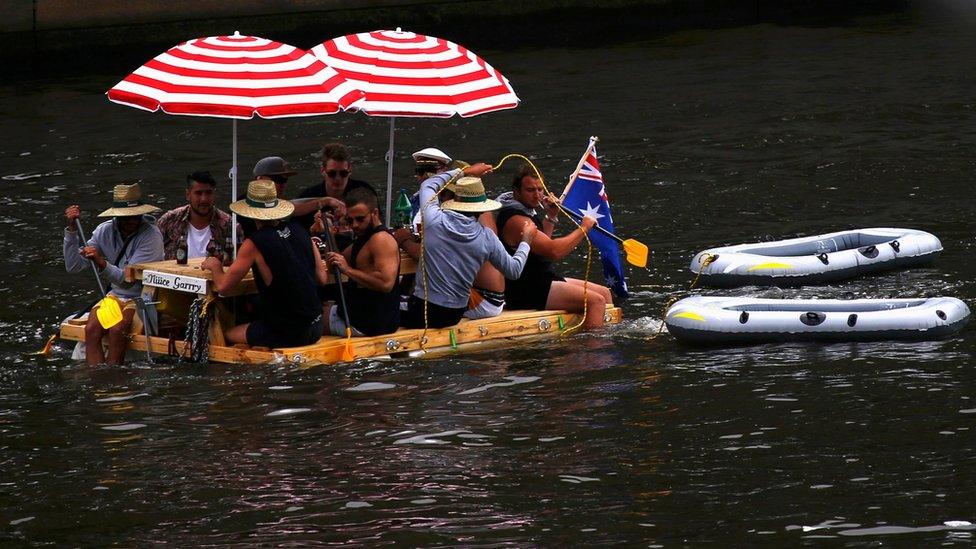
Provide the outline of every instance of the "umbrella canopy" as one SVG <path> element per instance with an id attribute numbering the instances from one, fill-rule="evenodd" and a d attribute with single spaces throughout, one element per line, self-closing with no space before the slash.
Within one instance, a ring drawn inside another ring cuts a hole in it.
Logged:
<path id="1" fill-rule="evenodd" d="M 443 39 L 403 31 L 399 28 L 394 31 L 384 30 L 342 36 L 315 46 L 309 52 L 335 69 L 365 93 L 365 97 L 354 106 L 372 116 L 450 117 L 456 114 L 466 117 L 517 107 L 519 100 L 507 79 L 484 60 L 462 46 Z M 391 204 L 394 121 L 391 117 L 386 212 L 388 224 Z"/>
<path id="2" fill-rule="evenodd" d="M 322 61 L 293 46 L 258 37 L 241 35 L 236 32 L 231 36 L 218 36 L 193 39 L 169 49 L 137 69 L 109 90 L 106 95 L 113 102 L 153 112 L 160 110 L 169 114 L 229 118 L 233 119 L 232 146 L 232 201 L 237 201 L 237 119 L 249 119 L 256 115 L 266 118 L 306 116 L 332 114 L 345 109 L 363 97 L 363 93 Z M 236 251 L 236 231 L 231 231 L 233 243 Z"/>
<path id="3" fill-rule="evenodd" d="M 261 38 L 235 35 L 200 38 L 182 43 L 157 56 L 126 77 L 107 92 L 108 98 L 114 102 L 150 111 L 162 110 L 168 114 L 248 119 L 256 115 L 267 118 L 332 114 L 348 107 L 363 96 L 361 91 L 320 60 L 293 46 Z"/>

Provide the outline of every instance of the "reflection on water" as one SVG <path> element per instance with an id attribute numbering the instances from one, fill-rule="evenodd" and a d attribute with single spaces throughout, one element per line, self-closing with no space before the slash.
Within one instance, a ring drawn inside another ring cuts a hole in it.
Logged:
<path id="1" fill-rule="evenodd" d="M 0 483 L 0 542 L 98 546 L 119 542 L 250 545 L 329 543 L 431 545 L 756 544 L 792 545 L 826 537 L 858 543 L 971 544 L 973 420 L 971 329 L 948 341 L 767 345 L 704 350 L 677 344 L 660 326 L 665 304 L 688 294 L 690 257 L 708 247 L 875 226 L 909 226 L 939 235 L 946 250 L 935 266 L 838 283 L 828 287 L 696 289 L 695 293 L 778 298 L 969 297 L 973 294 L 971 179 L 975 122 L 971 103 L 972 33 L 965 26 L 905 14 L 837 27 L 768 26 L 683 32 L 603 47 L 481 52 L 511 79 L 524 102 L 518 109 L 467 120 L 403 120 L 398 126 L 397 173 L 409 174 L 408 151 L 434 144 L 467 161 L 493 160 L 511 152 L 531 154 L 557 192 L 592 133 L 601 136 L 601 162 L 621 234 L 647 242 L 653 251 L 649 271 L 632 271 L 624 323 L 599 333 L 434 358 L 363 361 L 349 367 L 187 365 L 138 357 L 122 368 L 90 368 L 70 362 L 68 346 L 49 359 L 29 358 L 61 318 L 92 300 L 91 277 L 62 274 L 59 215 L 68 201 L 81 203 L 90 229 L 114 182 L 140 180 L 154 204 L 175 207 L 182 196 L 183 174 L 203 167 L 222 174 L 229 162 L 230 125 L 227 121 L 151 115 L 107 103 L 102 94 L 124 71 L 2 87 L 4 128 L 29 128 L 0 135 L 0 175 L 8 199 L 0 204 L 0 253 L 6 258 L 0 302 Z M 385 178 L 386 121 L 350 116 L 240 123 L 241 173 L 259 157 L 280 153 L 300 169 L 287 194 L 316 181 L 315 151 L 325 140 L 342 139 L 354 147 L 356 176 L 379 183 Z M 574 256 L 563 269 L 582 273 L 584 261 Z M 493 194 L 507 186 L 504 176 L 487 181 Z"/>

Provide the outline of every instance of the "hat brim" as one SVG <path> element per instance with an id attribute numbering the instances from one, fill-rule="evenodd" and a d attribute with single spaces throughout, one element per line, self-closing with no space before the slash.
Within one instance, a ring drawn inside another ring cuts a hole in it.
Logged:
<path id="1" fill-rule="evenodd" d="M 490 199 L 479 202 L 463 202 L 453 199 L 442 203 L 440 208 L 444 209 L 467 213 L 481 213 L 500 209 L 503 206 L 500 202 Z"/>
<path id="2" fill-rule="evenodd" d="M 275 220 L 287 218 L 294 212 L 294 205 L 289 201 L 280 198 L 276 206 L 268 208 L 261 208 L 248 205 L 246 200 L 240 200 L 229 205 L 230 210 L 240 216 L 252 219 L 261 220 Z"/>
<path id="3" fill-rule="evenodd" d="M 268 176 L 281 176 L 292 177 L 298 174 L 299 172 L 292 170 L 291 171 L 277 172 L 271 173 L 255 174 L 255 177 Z"/>
<path id="4" fill-rule="evenodd" d="M 161 209 L 155 206 L 147 204 L 129 207 L 117 207 L 109 208 L 101 213 L 96 217 L 122 217 L 147 214 L 161 211 Z"/>

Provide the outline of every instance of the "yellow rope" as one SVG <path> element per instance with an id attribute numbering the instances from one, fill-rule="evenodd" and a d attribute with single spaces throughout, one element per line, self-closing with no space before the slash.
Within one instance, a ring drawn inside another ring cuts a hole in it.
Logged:
<path id="1" fill-rule="evenodd" d="M 700 266 L 696 275 L 689 287 L 687 291 L 689 292 L 694 289 L 702 273 L 706 267 L 717 259 L 717 255 L 712 254 L 708 254 L 699 258 Z M 665 326 L 665 320 L 667 312 L 672 305 L 680 299 L 677 297 L 672 297 L 665 305 L 662 311 L 661 323 L 660 323 L 658 331 L 649 339 L 655 339 L 662 333 Z"/>
<path id="2" fill-rule="evenodd" d="M 587 232 L 580 225 L 574 218 L 559 208 L 558 212 L 568 219 L 578 228 L 582 231 L 587 244 L 586 265 L 584 273 L 584 277 L 583 292 L 584 296 L 583 303 L 583 313 L 580 322 L 568 328 L 561 333 L 568 334 L 580 328 L 585 322 L 588 309 L 588 298 L 587 287 L 589 283 L 588 279 L 590 274 L 592 261 L 593 247 Z M 542 185 L 544 191 L 549 198 L 554 202 L 558 201 L 557 197 L 549 190 L 541 173 L 532 161 L 521 154 L 513 153 L 505 156 L 501 159 L 493 170 L 501 167 L 505 161 L 511 158 L 517 158 L 521 159 L 529 165 Z"/>
<path id="3" fill-rule="evenodd" d="M 581 230 L 587 243 L 586 265 L 584 273 L 583 295 L 583 312 L 580 322 L 565 329 L 562 334 L 568 334 L 580 328 L 585 322 L 588 309 L 588 297 L 587 288 L 592 265 L 593 247 L 588 234 L 573 217 L 567 214 L 560 209 L 559 212 Z M 546 185 L 542 175 L 533 162 L 523 155 L 512 153 L 505 156 L 491 168 L 493 172 L 501 168 L 508 159 L 517 158 L 526 162 L 532 168 L 548 197 L 554 202 L 558 200 Z M 419 263 L 418 267 L 421 272 L 421 282 L 424 292 L 424 297 L 428 296 L 428 281 L 425 262 L 425 232 L 421 230 Z M 458 175 L 450 178 L 440 187 L 436 191 L 428 201 L 420 206 L 422 224 L 427 225 L 424 214 L 425 207 L 437 199 L 440 192 L 463 173 L 463 169 Z M 420 350 L 426 351 L 425 346 L 426 335 L 428 330 L 428 301 L 424 298 L 424 328 L 419 343 Z"/>

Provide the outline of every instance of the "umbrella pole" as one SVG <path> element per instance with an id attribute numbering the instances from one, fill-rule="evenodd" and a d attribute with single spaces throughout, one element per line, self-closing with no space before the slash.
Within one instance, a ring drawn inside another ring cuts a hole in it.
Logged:
<path id="1" fill-rule="evenodd" d="M 235 117 L 232 121 L 233 132 L 232 130 L 232 167 L 230 172 L 232 183 L 232 193 L 231 202 L 237 202 L 237 120 Z M 237 254 L 237 235 L 236 231 L 237 223 L 237 214 L 232 211 L 232 222 L 230 228 L 232 236 L 232 258 L 236 260 Z"/>
<path id="2" fill-rule="evenodd" d="M 393 172 L 394 150 L 395 124 L 395 117 L 390 117 L 390 127 L 389 148 L 387 152 L 388 169 L 386 201 L 385 218 L 385 223 L 388 228 L 390 226 L 391 218 L 392 196 Z"/>

